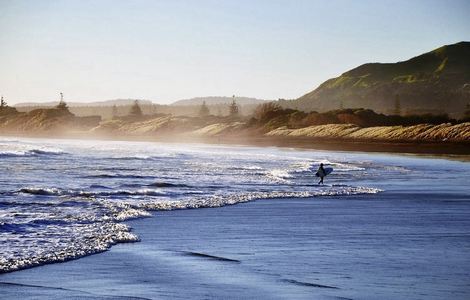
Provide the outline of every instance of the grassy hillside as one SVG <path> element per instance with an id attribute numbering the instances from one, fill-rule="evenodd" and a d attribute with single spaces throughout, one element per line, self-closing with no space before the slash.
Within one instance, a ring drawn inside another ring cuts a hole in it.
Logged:
<path id="1" fill-rule="evenodd" d="M 444 46 L 432 51 L 402 62 L 392 63 L 368 63 L 346 72 L 340 76 L 326 81 L 313 91 L 293 101 L 281 101 L 282 106 L 307 111 L 325 111 L 342 108 L 368 108 L 385 114 L 447 113 L 454 117 L 459 117 L 463 114 L 466 104 L 470 102 L 470 42 L 461 42 L 456 44 Z"/>

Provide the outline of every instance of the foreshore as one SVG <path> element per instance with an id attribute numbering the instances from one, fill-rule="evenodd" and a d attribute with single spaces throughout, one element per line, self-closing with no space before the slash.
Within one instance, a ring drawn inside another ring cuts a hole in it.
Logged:
<path id="1" fill-rule="evenodd" d="M 468 244 L 465 234 L 454 234 L 469 222 L 467 202 L 455 197 L 446 200 L 446 211 L 454 213 L 442 216 L 442 203 L 437 196 L 429 194 L 418 195 L 423 201 L 416 201 L 417 195 L 405 197 L 401 194 L 384 193 L 372 195 L 293 199 L 269 199 L 218 208 L 154 212 L 152 217 L 128 222 L 141 239 L 138 243 L 116 245 L 106 252 L 63 263 L 52 264 L 0 275 L 0 288 L 4 297 L 10 299 L 56 299 L 85 297 L 89 299 L 283 299 L 441 299 L 451 295 L 452 299 L 468 299 L 469 294 L 464 273 L 467 267 L 468 256 L 462 248 L 449 248 L 449 242 Z M 414 239 L 411 248 L 406 247 L 409 237 Z M 448 253 L 448 260 L 442 260 L 443 251 Z M 433 218 L 440 218 L 440 224 L 433 223 Z M 437 274 L 449 280 L 438 280 Z"/>
<path id="2" fill-rule="evenodd" d="M 177 195 L 187 195 L 192 204 L 173 211 L 153 210 L 150 217 L 147 213 L 125 215 L 148 217 L 124 222 L 141 241 L 114 245 L 107 251 L 65 262 L 48 264 L 0 275 L 1 296 L 8 299 L 61 299 L 68 298 L 107 299 L 308 299 L 468 299 L 469 247 L 470 210 L 469 193 L 466 183 L 469 173 L 468 162 L 430 158 L 422 156 L 320 151 L 232 146 L 216 147 L 190 144 L 172 145 L 145 143 L 98 143 L 87 141 L 35 140 L 16 138 L 2 139 L 14 149 L 19 144 L 64 149 L 64 155 L 20 155 L 0 160 L 8 168 L 23 172 L 24 176 L 4 174 L 4 182 L 11 183 L 3 191 L 19 191 L 31 182 L 45 189 L 60 186 L 54 195 L 16 193 L 10 196 L 12 206 L 22 197 L 13 212 L 21 219 L 30 210 L 33 215 L 38 211 L 31 199 L 40 204 L 43 198 L 58 200 L 44 209 L 51 217 L 31 223 L 44 229 L 51 224 L 50 220 L 63 220 L 64 229 L 73 217 L 86 224 L 91 216 L 114 216 L 119 210 L 108 210 L 107 205 L 125 203 L 127 198 L 136 197 L 132 202 L 152 200 L 156 205 L 165 194 L 177 201 Z M 305 198 L 289 195 L 242 203 L 236 201 L 237 195 L 249 192 L 304 191 Z M 325 185 L 316 185 L 317 179 L 306 167 L 325 160 L 336 166 L 334 175 L 327 178 Z M 203 208 L 197 203 L 211 195 L 228 197 L 227 207 Z M 63 235 L 61 240 L 85 247 L 93 241 L 92 236 L 74 230 L 76 238 L 70 241 Z M 76 187 L 95 198 L 76 198 Z M 53 245 L 58 232 L 52 232 L 52 243 L 33 243 L 32 246 Z M 111 194 L 107 204 L 101 207 L 101 198 Z M 156 196 L 146 193 L 151 185 Z M 10 234 L 6 232 L 4 241 L 9 242 Z M 164 207 L 151 205 L 148 209 Z M 41 176 L 48 180 L 38 181 Z"/>

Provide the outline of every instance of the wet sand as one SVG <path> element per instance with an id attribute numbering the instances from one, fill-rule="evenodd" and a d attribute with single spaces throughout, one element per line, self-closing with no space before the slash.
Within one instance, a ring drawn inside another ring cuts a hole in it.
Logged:
<path id="1" fill-rule="evenodd" d="M 40 138 L 75 139 L 102 140 L 127 141 L 161 142 L 168 143 L 196 143 L 219 144 L 251 146 L 270 147 L 279 147 L 335 151 L 375 152 L 382 153 L 399 153 L 441 156 L 463 160 L 470 161 L 470 141 L 462 142 L 455 142 L 443 141 L 439 142 L 419 141 L 389 141 L 367 140 L 330 139 L 326 138 L 319 139 L 304 137 L 295 137 L 249 136 L 228 136 L 206 137 L 195 137 L 182 134 L 144 136 L 146 135 L 110 135 L 96 134 L 88 132 L 74 132 L 60 133 L 56 132 L 46 133 L 36 133 L 0 132 L 1 136 Z"/>
<path id="2" fill-rule="evenodd" d="M 470 274 L 470 242 L 468 230 L 470 226 L 470 202 L 462 196 L 449 196 L 444 199 L 434 193 L 405 194 L 398 192 L 385 192 L 380 194 L 342 197 L 264 200 L 219 208 L 155 212 L 153 217 L 128 222 L 143 241 L 137 243 L 116 245 L 106 252 L 63 263 L 48 265 L 6 274 L 0 275 L 0 290 L 4 299 L 61 299 L 68 298 L 93 299 L 469 299 L 468 279 Z"/>

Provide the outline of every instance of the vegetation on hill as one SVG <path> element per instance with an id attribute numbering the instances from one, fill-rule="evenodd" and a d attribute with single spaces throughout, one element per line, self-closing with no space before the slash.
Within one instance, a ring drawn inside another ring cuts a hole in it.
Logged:
<path id="1" fill-rule="evenodd" d="M 237 118 L 239 116 L 240 110 L 238 105 L 234 99 L 233 99 L 230 105 L 229 106 L 229 117 L 233 119 L 233 118 Z"/>
<path id="2" fill-rule="evenodd" d="M 27 132 L 31 133 L 42 132 L 52 132 L 72 130 L 88 130 L 98 125 L 101 120 L 100 116 L 78 117 L 74 115 L 63 105 L 57 106 L 58 107 L 45 109 L 44 108 L 36 109 L 26 113 L 24 112 L 19 112 L 14 108 L 8 108 L 8 110 L 0 109 L 0 132 Z"/>
<path id="3" fill-rule="evenodd" d="M 112 100 L 99 101 L 87 102 L 76 102 L 68 101 L 68 106 L 73 107 L 106 107 L 115 105 L 118 106 L 129 106 L 134 104 L 135 100 L 138 100 L 140 104 L 147 105 L 152 104 L 151 100 L 133 99 L 114 99 Z M 27 107 L 44 108 L 48 108 L 56 106 L 57 102 L 55 101 L 48 102 L 39 102 L 41 103 L 33 102 L 27 102 L 19 103 L 15 105 L 18 108 Z"/>
<path id="4" fill-rule="evenodd" d="M 93 104 L 73 106 L 65 103 L 62 96 L 59 105 L 46 108 L 20 106 L 17 110 L 8 106 L 2 97 L 0 104 L 0 131 L 23 131 L 90 130 L 97 133 L 124 135 L 159 135 L 190 134 L 198 136 L 246 135 L 293 136 L 332 138 L 365 139 L 441 140 L 470 141 L 470 51 L 470 41 L 456 44 L 445 46 L 403 62 L 383 64 L 379 63 L 365 64 L 327 81 L 314 91 L 296 100 L 282 100 L 271 102 L 251 98 L 219 97 L 197 98 L 179 101 L 171 105 L 159 105 L 146 101 L 115 100 L 101 106 Z"/>
<path id="5" fill-rule="evenodd" d="M 362 127 L 351 124 L 338 124 L 318 125 L 295 129 L 291 129 L 284 127 L 277 128 L 265 134 L 266 136 L 277 137 L 288 137 L 339 140 L 368 141 L 394 142 L 398 141 L 409 142 L 417 141 L 422 142 L 466 142 L 470 141 L 470 123 L 454 124 L 447 123 L 436 125 L 428 124 L 424 124 L 405 126 L 384 126 Z"/>
<path id="6" fill-rule="evenodd" d="M 240 105 L 257 105 L 266 102 L 266 100 L 259 99 L 247 97 L 236 97 L 211 96 L 209 97 L 199 97 L 188 99 L 180 100 L 175 102 L 170 105 L 175 106 L 190 106 L 195 105 L 199 106 L 204 102 L 208 105 L 214 105 L 223 104 L 228 105 L 234 100 Z M 232 99 L 235 97 L 236 99 Z"/>
<path id="7" fill-rule="evenodd" d="M 137 102 L 128 115 L 102 121 L 99 116 L 77 117 L 68 110 L 65 104 L 49 109 L 37 109 L 26 113 L 12 110 L 8 113 L 1 113 L 6 107 L 0 107 L 0 132 L 46 133 L 57 132 L 63 133 L 74 132 L 120 137 L 129 136 L 141 136 L 167 138 L 186 137 L 226 137 L 239 138 L 268 136 L 277 137 L 295 137 L 352 140 L 395 141 L 443 141 L 470 142 L 470 123 L 461 123 L 444 115 L 392 116 L 377 113 L 369 109 L 341 109 L 322 113 L 314 112 L 308 113 L 292 109 L 282 108 L 278 103 L 270 102 L 259 105 L 251 118 L 237 114 L 238 105 L 233 101 L 231 115 L 225 116 L 208 115 L 206 111 L 197 117 L 181 116 L 173 116 L 169 114 L 161 114 L 143 115 Z"/>
<path id="8" fill-rule="evenodd" d="M 313 91 L 293 101 L 280 101 L 279 104 L 287 108 L 293 108 L 308 112 L 313 110 L 321 112 L 343 108 L 363 107 L 387 114 L 396 113 L 397 101 L 399 105 L 401 114 L 447 113 L 454 117 L 462 117 L 465 107 L 470 101 L 470 42 L 461 42 L 456 44 L 444 46 L 435 50 L 402 62 L 394 63 L 368 63 L 344 73 L 340 76 L 326 81 Z"/>
<path id="9" fill-rule="evenodd" d="M 12 115 L 18 113 L 18 111 L 13 107 L 8 106 L 8 105 L 6 101 L 3 96 L 2 96 L 0 100 L 0 116 Z"/>
<path id="10" fill-rule="evenodd" d="M 98 115 L 103 119 L 111 119 L 117 117 L 122 117 L 129 114 L 135 101 L 130 102 L 126 100 L 125 104 L 109 104 L 106 102 L 98 102 L 103 105 L 97 105 L 94 103 L 81 104 L 77 106 L 75 102 L 69 102 L 68 107 L 69 111 L 77 116 L 94 116 Z M 175 116 L 197 116 L 199 115 L 202 102 L 198 104 L 184 105 L 164 105 L 156 104 L 146 101 L 138 100 L 139 106 L 141 109 L 143 115 L 167 114 L 171 114 Z M 206 105 L 209 111 L 209 115 L 222 116 L 228 116 L 230 113 L 230 104 L 233 100 L 232 97 L 225 97 L 231 100 L 227 103 L 221 103 L 211 104 L 206 102 Z M 238 106 L 240 115 L 251 115 L 259 103 L 244 104 L 240 104 L 237 97 L 236 102 Z M 45 105 L 20 105 L 15 107 L 21 112 L 28 112 L 40 108 L 52 108 L 58 103 L 56 102 Z M 111 100 L 109 103 L 114 103 Z"/>
<path id="11" fill-rule="evenodd" d="M 446 114 L 434 115 L 431 114 L 402 116 L 398 115 L 388 115 L 377 113 L 372 110 L 359 108 L 355 109 L 341 109 L 329 111 L 321 113 L 315 111 L 308 113 L 292 109 L 287 109 L 283 108 L 276 101 L 259 105 L 249 123 L 252 126 L 262 127 L 266 131 L 272 130 L 276 128 L 284 126 L 288 128 L 302 128 L 314 125 L 339 124 L 352 124 L 363 127 L 380 126 L 414 125 L 421 124 L 435 124 L 450 123 L 455 124 L 460 121 L 448 117 Z"/>
<path id="12" fill-rule="evenodd" d="M 207 106 L 205 101 L 204 100 L 199 110 L 199 116 L 202 117 L 207 117 L 210 113 L 210 111 L 208 107 Z"/>
<path id="13" fill-rule="evenodd" d="M 143 113 L 139 105 L 138 100 L 135 100 L 134 104 L 132 105 L 130 109 L 129 116 L 134 118 L 138 118 L 142 117 Z"/>

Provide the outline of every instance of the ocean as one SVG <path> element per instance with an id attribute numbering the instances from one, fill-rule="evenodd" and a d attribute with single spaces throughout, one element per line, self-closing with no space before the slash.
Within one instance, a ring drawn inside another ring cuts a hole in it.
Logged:
<path id="1" fill-rule="evenodd" d="M 366 298 L 368 284 L 375 284 L 369 289 L 378 295 L 394 297 L 393 286 L 387 286 L 387 275 L 400 288 L 397 282 L 413 282 L 414 294 L 446 296 L 463 299 L 470 295 L 467 282 L 470 274 L 470 163 L 453 159 L 400 154 L 378 154 L 354 152 L 303 150 L 289 148 L 173 143 L 42 139 L 2 137 L 0 143 L 0 273 L 8 273 L 43 265 L 71 260 L 106 251 L 116 244 L 146 241 L 129 223 L 130 219 L 155 218 L 155 212 L 168 211 L 194 209 L 190 214 L 203 214 L 204 208 L 223 207 L 224 212 L 237 212 L 238 205 L 250 212 L 250 202 L 263 203 L 267 212 L 282 201 L 282 211 L 298 214 L 298 219 L 263 216 L 269 224 L 282 224 L 282 230 L 288 230 L 290 238 L 277 236 L 276 231 L 260 231 L 246 219 L 238 225 L 232 216 L 226 218 L 253 240 L 271 240 L 268 244 L 259 244 L 245 252 L 271 250 L 274 244 L 281 253 L 303 249 L 288 261 L 275 256 L 250 262 L 264 272 L 277 272 L 283 276 L 282 283 L 302 287 L 347 289 L 350 279 L 357 286 L 363 286 L 362 294 L 355 290 L 340 295 Z M 330 257 L 316 262 L 325 271 L 333 265 L 341 264 L 344 268 L 325 284 L 311 283 L 321 276 L 310 264 L 301 264 L 308 257 Z M 333 168 L 333 173 L 325 178 L 325 185 L 318 185 L 314 174 L 320 163 Z M 173 229 L 171 223 L 165 222 L 155 231 L 168 233 Z M 216 218 L 219 223 L 206 230 L 217 236 L 217 228 L 224 225 L 224 219 Z M 383 287 L 363 271 L 372 267 Z M 231 241 L 231 248 L 246 249 L 246 245 Z M 444 285 L 441 289 L 428 291 L 432 283 Z M 177 247 L 167 241 L 163 248 Z M 309 206 L 299 211 L 298 203 Z M 211 241 L 212 249 L 217 249 L 217 242 Z M 243 263 L 243 255 L 235 259 Z M 315 208 L 320 203 L 325 206 Z"/>

